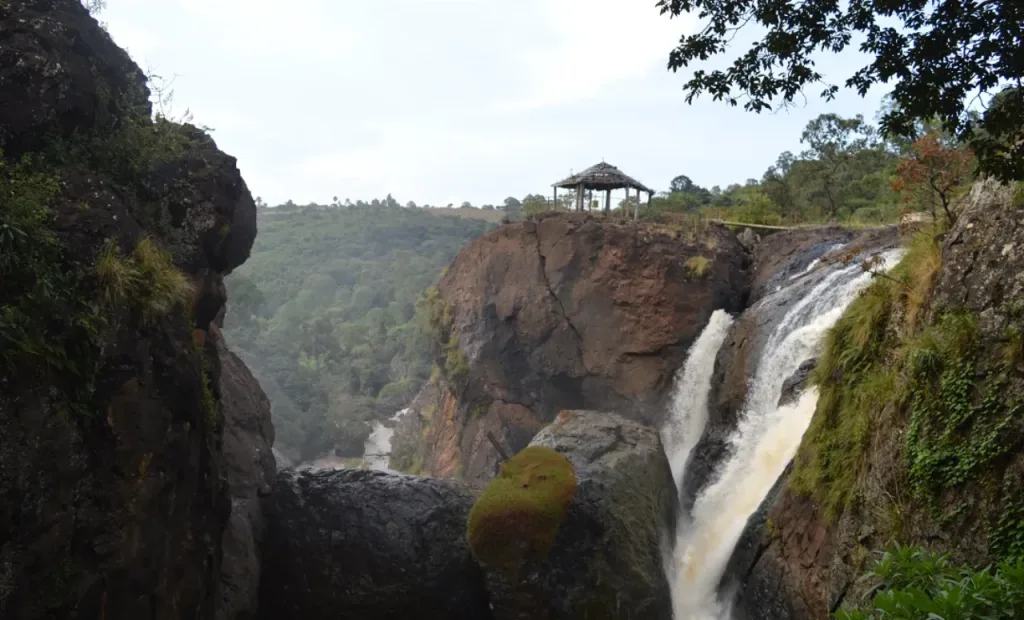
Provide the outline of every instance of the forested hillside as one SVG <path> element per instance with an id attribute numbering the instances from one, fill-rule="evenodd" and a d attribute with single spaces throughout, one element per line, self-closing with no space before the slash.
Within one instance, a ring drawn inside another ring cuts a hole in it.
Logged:
<path id="1" fill-rule="evenodd" d="M 391 200 L 345 206 L 259 208 L 259 233 L 249 261 L 226 279 L 230 300 L 224 328 L 230 344 L 258 375 L 272 403 L 277 436 L 276 447 L 289 457 L 304 460 L 320 456 L 337 444 L 340 454 L 358 456 L 374 419 L 387 416 L 408 402 L 431 373 L 429 341 L 419 327 L 416 302 L 423 290 L 437 279 L 444 267 L 464 244 L 494 225 L 485 221 L 439 214 L 443 210 L 402 207 Z"/>

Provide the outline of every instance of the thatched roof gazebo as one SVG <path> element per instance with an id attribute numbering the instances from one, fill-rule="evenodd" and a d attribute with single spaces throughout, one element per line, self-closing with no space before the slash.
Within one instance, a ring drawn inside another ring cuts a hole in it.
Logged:
<path id="1" fill-rule="evenodd" d="M 605 213 L 610 213 L 611 207 L 611 191 L 625 188 L 627 201 L 631 190 L 636 190 L 636 205 L 633 215 L 634 220 L 638 215 L 641 192 L 647 192 L 649 205 L 654 191 L 608 163 L 602 162 L 554 184 L 554 200 L 557 204 L 559 188 L 574 189 L 576 193 L 576 211 L 583 211 L 584 196 L 587 191 L 597 190 L 605 192 L 605 202 L 604 209 Z"/>

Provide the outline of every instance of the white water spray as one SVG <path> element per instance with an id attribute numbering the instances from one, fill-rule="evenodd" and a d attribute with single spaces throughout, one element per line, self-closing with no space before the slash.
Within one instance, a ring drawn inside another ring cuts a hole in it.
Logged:
<path id="1" fill-rule="evenodd" d="M 700 335 L 688 351 L 686 362 L 677 375 L 672 400 L 672 409 L 661 433 L 662 442 L 666 453 L 669 457 L 673 479 L 678 489 L 682 483 L 682 475 L 690 454 L 703 433 L 708 417 L 708 400 L 715 359 L 734 321 L 733 317 L 723 310 L 716 310 Z"/>
<path id="2" fill-rule="evenodd" d="M 395 431 L 394 427 L 388 427 L 378 421 L 374 426 L 364 445 L 363 468 L 379 470 L 390 471 L 389 464 L 392 447 L 392 442 Z M 404 409 L 397 412 L 390 420 L 396 423 L 403 416 L 411 410 Z"/>
<path id="3" fill-rule="evenodd" d="M 373 427 L 370 434 L 364 443 L 364 454 L 361 461 L 353 463 L 353 460 L 331 455 L 325 456 L 298 466 L 299 470 L 319 471 L 351 468 L 355 467 L 385 471 L 390 471 L 389 464 L 393 438 L 395 431 L 394 427 L 388 427 L 382 422 L 376 422 Z M 411 410 L 407 408 L 399 411 L 389 419 L 392 423 L 396 423 Z"/>
<path id="4" fill-rule="evenodd" d="M 676 542 L 668 572 L 672 590 L 675 620 L 728 620 L 731 614 L 729 601 L 720 600 L 717 589 L 732 553 L 748 521 L 795 454 L 816 408 L 817 392 L 814 388 L 805 391 L 795 403 L 777 407 L 783 383 L 803 361 L 817 354 L 824 333 L 834 325 L 849 304 L 872 279 L 857 264 L 830 273 L 797 303 L 792 306 L 774 329 L 764 347 L 736 429 L 729 441 L 729 456 L 720 464 L 713 482 L 696 498 L 691 521 L 689 515 L 681 515 Z M 884 269 L 891 269 L 902 255 L 902 249 L 884 253 Z M 703 390 L 706 416 L 707 385 L 695 391 Z M 690 445 L 682 459 L 684 463 L 694 445 Z M 675 463 L 676 455 L 670 452 L 670 462 Z M 689 441 L 674 445 L 687 446 Z"/>

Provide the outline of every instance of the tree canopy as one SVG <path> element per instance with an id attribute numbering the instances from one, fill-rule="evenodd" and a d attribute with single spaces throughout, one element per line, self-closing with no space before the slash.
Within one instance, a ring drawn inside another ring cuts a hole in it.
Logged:
<path id="1" fill-rule="evenodd" d="M 893 83 L 892 98 L 894 105 L 883 113 L 880 124 L 883 133 L 919 139 L 919 120 L 937 118 L 947 131 L 972 144 L 982 170 L 1007 180 L 1024 178 L 1024 87 L 1024 2 L 1017 0 L 810 0 L 658 0 L 661 13 L 672 17 L 692 12 L 707 23 L 698 33 L 684 36 L 669 56 L 668 68 L 675 71 L 724 53 L 736 32 L 751 24 L 765 28 L 764 35 L 724 69 L 696 69 L 685 85 L 688 103 L 703 93 L 756 112 L 791 103 L 807 86 L 821 85 L 821 96 L 831 100 L 841 88 L 816 70 L 814 59 L 819 52 L 838 53 L 859 42 L 859 49 L 872 57 L 868 64 L 846 78 L 844 85 L 863 95 L 876 83 Z M 971 113 L 975 100 L 988 107 L 983 114 Z"/>

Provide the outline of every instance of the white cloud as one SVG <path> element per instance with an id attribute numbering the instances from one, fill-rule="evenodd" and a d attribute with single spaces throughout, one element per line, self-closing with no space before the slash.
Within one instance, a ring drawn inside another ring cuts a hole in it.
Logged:
<path id="1" fill-rule="evenodd" d="M 689 15 L 672 20 L 660 15 L 652 4 L 614 0 L 544 0 L 539 6 L 538 24 L 548 29 L 543 41 L 524 41 L 525 48 L 516 56 L 527 82 L 522 93 L 514 99 L 499 102 L 495 108 L 497 112 L 510 113 L 572 103 L 576 101 L 596 98 L 618 84 L 630 79 L 641 78 L 666 65 L 669 52 L 682 34 L 691 30 L 697 21 Z"/>
<path id="2" fill-rule="evenodd" d="M 475 204 L 500 202 L 505 196 L 548 191 L 555 179 L 605 158 L 655 188 L 681 172 L 708 186 L 758 177 L 783 149 L 798 147 L 799 131 L 809 118 L 824 111 L 873 114 L 874 106 L 851 97 L 830 106 L 814 105 L 787 116 L 759 117 L 704 100 L 688 107 L 681 87 L 684 77 L 666 71 L 667 56 L 682 35 L 694 29 L 696 19 L 660 16 L 653 0 L 519 0 L 513 4 L 489 0 L 239 0 L 110 0 L 103 17 L 116 41 L 128 48 L 138 63 L 174 80 L 175 113 L 191 108 L 197 123 L 212 126 L 219 147 L 235 156 L 251 190 L 271 203 L 325 201 L 334 196 L 369 199 L 391 193 L 400 199 L 435 204 L 470 200 Z"/>

